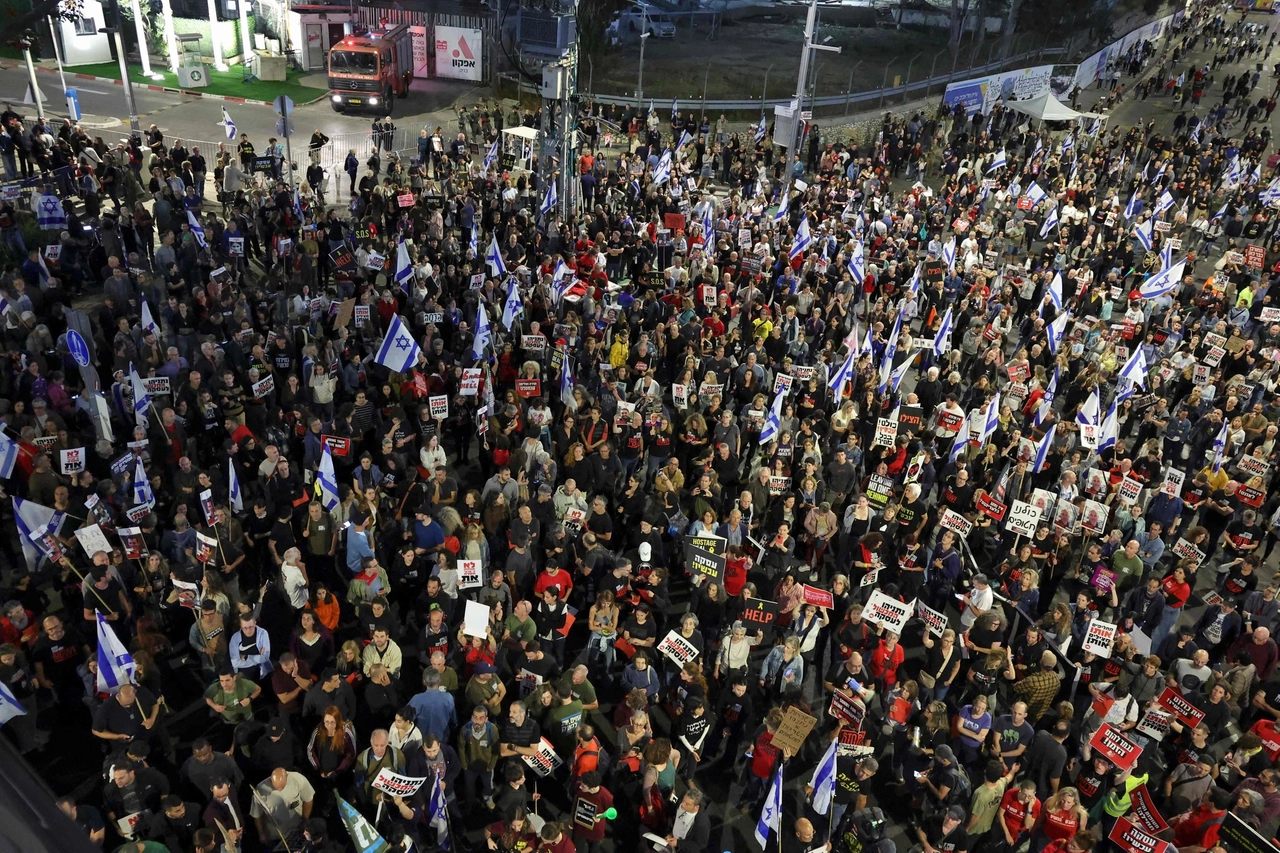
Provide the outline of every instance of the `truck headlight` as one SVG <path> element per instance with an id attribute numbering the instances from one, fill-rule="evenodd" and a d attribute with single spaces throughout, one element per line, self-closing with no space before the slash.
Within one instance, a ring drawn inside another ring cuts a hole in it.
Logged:
<path id="1" fill-rule="evenodd" d="M 371 97 L 369 100 L 369 104 L 372 105 L 377 105 L 378 103 L 378 98 L 376 97 Z"/>
<path id="2" fill-rule="evenodd" d="M 332 101 L 335 103 L 342 103 L 342 96 L 337 94 L 332 96 Z"/>

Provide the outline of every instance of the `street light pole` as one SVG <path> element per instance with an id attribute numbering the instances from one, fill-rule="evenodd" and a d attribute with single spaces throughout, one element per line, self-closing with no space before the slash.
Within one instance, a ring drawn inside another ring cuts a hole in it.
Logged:
<path id="1" fill-rule="evenodd" d="M 794 113 L 794 123 L 791 136 L 787 143 L 790 153 L 798 159 L 800 154 L 798 141 L 802 131 L 801 114 L 807 87 L 810 56 L 811 50 L 821 50 L 839 53 L 842 49 L 838 46 L 814 44 L 813 39 L 816 27 L 817 0 L 810 0 L 807 16 L 800 65 L 797 80 L 796 91 L 793 103 Z M 786 198 L 789 193 L 792 179 L 792 170 L 789 166 L 784 171 L 782 183 L 782 197 Z"/>
<path id="2" fill-rule="evenodd" d="M 30 42 L 24 38 L 22 41 L 22 49 L 31 88 L 38 118 L 43 120 L 45 116 L 41 93 L 36 78 L 33 60 L 30 51 Z"/>
<path id="3" fill-rule="evenodd" d="M 132 83 L 128 73 L 125 51 L 120 26 L 100 28 L 98 32 L 112 35 L 115 41 L 116 49 L 124 91 L 127 110 L 129 117 L 131 135 L 141 135 L 140 124 L 136 110 Z"/>
<path id="4" fill-rule="evenodd" d="M 637 96 L 637 109 L 643 112 L 643 77 L 645 46 L 646 39 L 648 38 L 647 25 L 647 6 L 642 6 L 642 24 L 640 36 L 640 51 L 637 88 L 636 92 Z"/>

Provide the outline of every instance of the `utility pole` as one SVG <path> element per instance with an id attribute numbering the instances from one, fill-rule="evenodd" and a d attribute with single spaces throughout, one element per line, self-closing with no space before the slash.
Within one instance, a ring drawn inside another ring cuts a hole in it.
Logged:
<path id="1" fill-rule="evenodd" d="M 793 103 L 795 113 L 792 134 L 788 142 L 789 154 L 799 158 L 801 154 L 799 147 L 801 143 L 803 126 L 801 116 L 807 88 L 810 57 L 810 51 L 815 50 L 831 51 L 837 53 L 842 52 L 840 47 L 813 43 L 816 26 L 817 0 L 810 0 L 795 95 Z M 782 185 L 783 198 L 789 193 L 792 181 L 790 162 L 785 170 Z"/>
<path id="2" fill-rule="evenodd" d="M 121 34 L 120 17 L 117 5 L 116 26 L 100 28 L 98 32 L 112 35 L 115 43 L 125 97 L 126 107 L 129 117 L 131 135 L 141 135 L 141 130 L 134 99 L 132 82 L 128 73 L 127 61 L 123 39 Z"/>
<path id="3" fill-rule="evenodd" d="M 644 62 L 645 44 L 648 37 L 647 26 L 647 7 L 642 7 L 642 24 L 640 38 L 640 50 L 637 87 L 636 93 L 637 101 L 637 109 L 643 112 L 643 78 Z"/>
<path id="4" fill-rule="evenodd" d="M 41 94 L 36 77 L 34 65 L 30 50 L 30 40 L 24 38 L 21 43 L 30 86 L 39 119 L 43 120 L 45 116 Z"/>

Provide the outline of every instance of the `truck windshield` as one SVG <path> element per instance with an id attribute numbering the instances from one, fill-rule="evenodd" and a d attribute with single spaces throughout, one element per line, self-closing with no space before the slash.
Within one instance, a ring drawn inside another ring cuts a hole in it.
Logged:
<path id="1" fill-rule="evenodd" d="M 340 71 L 372 74 L 378 72 L 377 53 L 360 51 L 339 50 L 330 52 L 330 70 L 335 71 Z"/>

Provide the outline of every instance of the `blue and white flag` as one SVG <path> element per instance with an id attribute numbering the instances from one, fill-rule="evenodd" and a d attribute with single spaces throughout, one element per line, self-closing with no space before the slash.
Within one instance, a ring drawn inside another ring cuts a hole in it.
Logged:
<path id="1" fill-rule="evenodd" d="M 1173 206 L 1175 200 L 1167 189 L 1166 189 L 1157 200 L 1153 216 L 1158 217 L 1166 210 Z"/>
<path id="2" fill-rule="evenodd" d="M 778 207 L 774 215 L 774 221 L 779 222 L 786 218 L 789 212 L 789 201 L 790 195 L 789 188 L 784 188 L 779 201 Z"/>
<path id="3" fill-rule="evenodd" d="M 895 321 L 883 355 L 884 361 L 892 363 L 896 355 L 898 343 L 900 335 L 903 312 L 899 310 L 896 314 Z"/>
<path id="4" fill-rule="evenodd" d="M 1145 251 L 1151 251 L 1153 243 L 1153 237 L 1154 219 L 1149 219 L 1144 222 L 1136 225 L 1133 231 L 1135 237 Z"/>
<path id="5" fill-rule="evenodd" d="M 767 134 L 767 127 L 766 116 L 762 113 L 758 126 L 756 127 L 754 140 L 756 144 L 761 143 Z"/>
<path id="6" fill-rule="evenodd" d="M 401 240 L 397 246 L 396 265 L 394 275 L 394 279 L 407 294 L 409 289 L 409 282 L 414 276 L 414 272 L 406 241 Z"/>
<path id="7" fill-rule="evenodd" d="M 679 140 L 676 146 L 676 150 L 677 152 L 686 145 L 692 143 L 694 140 L 687 130 L 682 130 Z"/>
<path id="8" fill-rule="evenodd" d="M 549 181 L 546 194 L 540 207 L 540 215 L 545 216 L 553 210 L 558 202 L 557 180 L 553 179 Z"/>
<path id="9" fill-rule="evenodd" d="M 1007 155 L 1005 150 L 1002 149 L 996 153 L 991 163 L 986 170 L 988 174 L 995 170 L 1006 166 L 1007 162 Z"/>
<path id="10" fill-rule="evenodd" d="M 502 319 L 503 324 L 510 332 L 516 324 L 519 317 L 523 315 L 523 304 L 516 278 L 512 276 L 508 282 L 508 288 L 503 310 Z"/>
<path id="11" fill-rule="evenodd" d="M 1100 396 L 1096 386 L 1084 403 L 1080 406 L 1076 416 L 1077 423 L 1083 426 L 1097 426 L 1099 423 L 1100 409 Z"/>
<path id="12" fill-rule="evenodd" d="M 1037 138 L 1037 142 L 1032 154 L 1031 159 L 1034 160 L 1044 152 L 1043 141 L 1039 138 Z"/>
<path id="13" fill-rule="evenodd" d="M 954 439 L 948 455 L 948 460 L 951 465 L 955 464 L 963 449 L 969 443 L 971 414 L 966 411 L 959 429 Z"/>
<path id="14" fill-rule="evenodd" d="M 1060 272 L 1055 272 L 1054 278 L 1051 280 L 1047 294 L 1050 301 L 1058 311 L 1063 310 L 1064 304 L 1063 279 Z"/>
<path id="15" fill-rule="evenodd" d="M 482 360 L 485 356 L 485 350 L 492 342 L 492 337 L 487 307 L 482 301 L 478 304 L 473 345 L 473 355 L 476 360 Z"/>
<path id="16" fill-rule="evenodd" d="M 850 349 L 845 360 L 837 371 L 830 378 L 829 385 L 837 401 L 843 396 L 845 386 L 851 381 L 854 371 L 854 365 L 859 355 L 859 348 L 855 346 Z"/>
<path id="17" fill-rule="evenodd" d="M 131 363 L 129 376 L 133 398 L 133 404 L 136 424 L 145 428 L 147 424 L 147 410 L 151 405 L 151 400 L 145 384 L 134 366 Z"/>
<path id="18" fill-rule="evenodd" d="M 1051 354 L 1056 354 L 1061 346 L 1067 325 L 1070 318 L 1070 312 L 1064 311 L 1058 315 L 1053 322 L 1046 326 L 1046 335 Z"/>
<path id="19" fill-rule="evenodd" d="M 231 510 L 238 513 L 243 511 L 243 498 L 240 485 L 234 464 L 229 462 L 228 467 L 229 481 L 228 500 Z"/>
<path id="20" fill-rule="evenodd" d="M 195 238 L 200 247 L 207 248 L 207 244 L 204 230 L 198 221 L 193 211 L 188 210 L 187 213 L 190 231 L 195 235 Z"/>
<path id="21" fill-rule="evenodd" d="M 67 223 L 67 217 L 59 197 L 55 195 L 42 193 L 34 196 L 32 200 L 32 209 L 36 212 L 38 228 L 48 231 L 65 229 Z"/>
<path id="22" fill-rule="evenodd" d="M 139 455 L 136 459 L 133 479 L 134 505 L 153 508 L 156 502 L 143 461 Z"/>
<path id="23" fill-rule="evenodd" d="M 484 172 L 488 172 L 491 167 L 498 161 L 499 138 L 495 138 L 484 158 L 482 168 Z"/>
<path id="24" fill-rule="evenodd" d="M 780 389 L 775 395 L 758 439 L 758 443 L 761 447 L 776 438 L 780 430 L 780 423 L 785 395 Z"/>
<path id="25" fill-rule="evenodd" d="M 468 247 L 470 251 L 470 256 L 474 258 L 479 255 L 478 244 L 479 237 L 478 232 L 478 227 L 477 222 L 473 221 L 470 234 Z"/>
<path id="26" fill-rule="evenodd" d="M 6 479 L 11 477 L 19 454 L 19 444 L 0 431 L 0 479 Z"/>
<path id="27" fill-rule="evenodd" d="M 1033 181 L 1022 197 L 1029 199 L 1033 206 L 1046 197 L 1046 192 Z"/>
<path id="28" fill-rule="evenodd" d="M 507 270 L 496 237 L 496 230 L 491 236 L 491 242 L 485 257 L 491 276 L 495 278 L 499 278 L 507 274 Z"/>
<path id="29" fill-rule="evenodd" d="M 678 99 L 674 97 L 671 106 L 671 120 L 674 121 L 678 118 Z"/>
<path id="30" fill-rule="evenodd" d="M 1046 239 L 1051 232 L 1058 227 L 1059 221 L 1057 203 L 1049 211 L 1046 216 L 1039 233 L 1040 239 Z"/>
<path id="31" fill-rule="evenodd" d="M 1124 217 L 1131 220 L 1140 211 L 1142 206 L 1139 191 L 1135 190 L 1132 195 L 1124 211 Z"/>
<path id="32" fill-rule="evenodd" d="M 783 772 L 783 765 L 779 763 L 754 832 L 754 836 L 763 849 L 767 845 L 770 830 L 780 835 L 783 806 L 782 802 Z"/>
<path id="33" fill-rule="evenodd" d="M 672 174 L 672 154 L 670 149 L 664 151 L 658 163 L 654 169 L 652 180 L 655 186 L 660 186 L 671 180 Z"/>
<path id="34" fill-rule="evenodd" d="M 0 727 L 15 717 L 27 714 L 26 710 L 16 699 L 7 684 L 0 680 Z"/>
<path id="35" fill-rule="evenodd" d="M 1224 202 L 1221 208 L 1211 218 L 1210 222 L 1224 217 L 1228 209 L 1229 202 Z"/>
<path id="36" fill-rule="evenodd" d="M 793 260 L 802 255 L 807 251 L 812 241 L 808 217 L 806 215 L 802 220 L 797 230 L 789 250 L 789 258 Z"/>
<path id="37" fill-rule="evenodd" d="M 420 351 L 411 331 L 398 315 L 393 315 L 392 321 L 375 358 L 375 362 L 394 372 L 407 373 L 416 365 Z"/>
<path id="38" fill-rule="evenodd" d="M 141 300 L 141 326 L 144 331 L 150 330 L 158 339 L 161 338 L 161 330 L 159 326 L 155 321 L 149 306 L 144 296 Z"/>
<path id="39" fill-rule="evenodd" d="M 1147 279 L 1138 289 L 1140 298 L 1154 298 L 1166 295 L 1174 290 L 1180 285 L 1186 263 L 1186 257 L 1183 260 L 1163 270 Z"/>
<path id="40" fill-rule="evenodd" d="M 1250 173 L 1246 179 L 1246 185 L 1251 186 L 1260 182 L 1261 178 L 1261 160 L 1255 164 L 1254 168 Z"/>
<path id="41" fill-rule="evenodd" d="M 16 496 L 11 498 L 16 526 L 20 535 L 20 540 L 29 568 L 34 572 L 43 558 L 42 551 L 32 540 L 33 532 L 46 527 L 50 533 L 57 535 L 67 516 L 62 512 L 30 500 L 25 500 Z"/>
<path id="42" fill-rule="evenodd" d="M 1259 201 L 1265 206 L 1271 206 L 1280 203 L 1280 177 L 1276 177 L 1259 195 Z"/>
<path id="43" fill-rule="evenodd" d="M 1071 151 L 1074 145 L 1074 135 L 1069 135 L 1062 140 L 1060 148 L 1060 153 L 1063 158 Z"/>
<path id="44" fill-rule="evenodd" d="M 1119 377 L 1129 381 L 1132 385 L 1146 387 L 1148 369 L 1143 346 L 1135 341 L 1134 351 L 1119 373 Z"/>
<path id="45" fill-rule="evenodd" d="M 1240 157 L 1238 155 L 1229 162 L 1224 179 L 1226 185 L 1233 186 L 1239 184 L 1241 177 Z"/>
<path id="46" fill-rule="evenodd" d="M 1048 417 L 1052 410 L 1056 397 L 1056 393 L 1059 376 L 1059 369 L 1055 364 L 1054 373 L 1044 391 L 1034 416 L 1034 426 L 1039 427 Z"/>
<path id="47" fill-rule="evenodd" d="M 1212 466 L 1214 475 L 1219 473 L 1222 467 L 1223 459 L 1228 440 L 1228 422 L 1224 419 L 1222 427 L 1213 442 L 1212 448 L 1214 453 Z"/>
<path id="48" fill-rule="evenodd" d="M 911 366 L 915 361 L 918 355 L 918 353 L 908 357 L 899 365 L 891 371 L 889 378 L 889 386 L 892 391 L 896 393 L 903 379 Z"/>
<path id="49" fill-rule="evenodd" d="M 565 349 L 562 368 L 560 378 L 560 398 L 562 402 L 568 401 L 572 398 L 572 394 L 574 387 L 574 379 L 572 371 L 572 359 L 567 350 L 567 345 Z"/>
<path id="50" fill-rule="evenodd" d="M 951 337 L 953 322 L 952 308 L 948 307 L 943 316 L 939 329 L 935 336 L 933 344 L 935 354 L 940 357 L 951 349 Z"/>
<path id="51" fill-rule="evenodd" d="M 337 489 L 336 475 L 329 444 L 325 442 L 323 448 L 322 456 L 318 468 L 316 481 L 320 499 L 325 510 L 331 511 L 339 505 L 339 497 Z"/>
<path id="52" fill-rule="evenodd" d="M 1032 473 L 1038 473 L 1043 469 L 1048 453 L 1051 448 L 1056 431 L 1057 423 L 1053 424 L 1037 446 L 1033 466 Z"/>
<path id="53" fill-rule="evenodd" d="M 1100 425 L 1097 450 L 1098 454 L 1115 446 L 1118 439 L 1118 423 L 1116 411 L 1116 402 L 1114 399 L 1108 409 L 1107 414 Z"/>
<path id="54" fill-rule="evenodd" d="M 983 424 L 979 439 L 979 444 L 985 446 L 991 437 L 999 427 L 1000 404 L 1000 396 L 998 391 L 989 404 L 983 419 Z"/>
<path id="55" fill-rule="evenodd" d="M 714 201 L 707 201 L 703 210 L 702 229 L 704 241 L 704 247 L 714 247 L 716 241 L 715 228 L 714 205 Z"/>
<path id="56" fill-rule="evenodd" d="M 815 811 L 819 814 L 827 814 L 834 796 L 837 775 L 836 770 L 837 759 L 836 754 L 838 738 L 831 741 L 827 750 L 815 769 L 810 784 L 812 791 L 812 804 Z"/>
<path id="57" fill-rule="evenodd" d="M 298 186 L 295 185 L 293 192 L 293 210 L 295 215 L 300 222 L 304 217 L 304 210 Z"/>
<path id="58" fill-rule="evenodd" d="M 1171 267 L 1173 263 L 1172 258 L 1173 248 L 1171 240 L 1165 240 L 1163 244 L 1159 255 L 1161 264 L 1161 269 L 1167 269 Z"/>
<path id="59" fill-rule="evenodd" d="M 954 272 L 957 247 L 955 235 L 942 247 L 942 254 L 943 260 L 946 265 L 949 274 Z"/>
<path id="60" fill-rule="evenodd" d="M 429 824 L 436 829 L 436 845 L 443 850 L 450 850 L 451 844 L 447 811 L 447 801 L 442 784 L 442 772 L 437 772 L 433 782 L 432 791 L 428 807 L 429 819 Z"/>
<path id="61" fill-rule="evenodd" d="M 236 126 L 224 104 L 221 108 L 222 116 L 222 120 L 220 123 L 224 128 L 227 140 L 231 140 L 235 139 L 237 131 Z"/>
<path id="62" fill-rule="evenodd" d="M 97 611 L 97 687 L 99 691 L 114 694 L 124 685 L 133 683 L 136 670 L 136 663 L 127 649 L 118 638 L 105 614 Z"/>
<path id="63" fill-rule="evenodd" d="M 860 286 L 865 280 L 865 265 L 864 250 L 861 241 L 855 241 L 847 264 L 847 268 L 854 282 Z"/>

